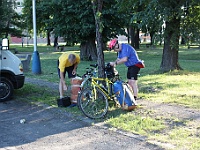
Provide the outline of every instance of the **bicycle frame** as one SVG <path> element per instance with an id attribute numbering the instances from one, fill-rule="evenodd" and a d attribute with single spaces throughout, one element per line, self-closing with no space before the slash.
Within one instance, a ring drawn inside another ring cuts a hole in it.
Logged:
<path id="1" fill-rule="evenodd" d="M 95 87 L 99 88 L 106 96 L 110 101 L 115 95 L 114 93 L 113 95 L 112 86 L 113 82 L 111 81 L 107 78 L 103 78 L 91 77 L 91 85 L 93 88 L 94 89 L 95 89 Z M 103 84 L 99 84 L 98 81 L 105 81 L 107 88 L 106 87 L 105 88 Z"/>
<path id="2" fill-rule="evenodd" d="M 109 105 L 109 103 L 108 101 L 110 100 L 114 102 L 118 105 L 118 102 L 115 95 L 113 91 L 113 85 L 115 81 L 119 79 L 119 76 L 115 76 L 118 78 L 114 78 L 116 77 L 110 79 L 111 75 L 106 73 L 106 78 L 100 78 L 96 76 L 96 69 L 97 65 L 93 66 L 95 65 L 89 65 L 95 68 L 86 68 L 87 70 L 85 74 L 83 76 L 84 79 L 80 86 L 81 90 L 79 91 L 78 100 L 78 105 L 79 109 L 83 112 L 83 114 L 90 118 L 95 119 L 103 117 L 107 114 Z"/>

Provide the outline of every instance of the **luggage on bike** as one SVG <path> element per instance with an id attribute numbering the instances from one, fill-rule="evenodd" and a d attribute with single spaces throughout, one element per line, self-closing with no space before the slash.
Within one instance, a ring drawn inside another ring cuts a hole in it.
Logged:
<path id="1" fill-rule="evenodd" d="M 69 96 L 66 96 L 66 97 L 59 99 L 61 98 L 57 99 L 57 103 L 58 107 L 66 107 L 71 105 L 71 100 Z"/>
<path id="2" fill-rule="evenodd" d="M 71 98 L 70 96 L 71 100 L 71 103 L 76 104 L 77 102 L 78 93 L 80 90 L 80 86 L 83 80 L 83 79 L 79 77 L 74 77 L 76 78 L 72 78 L 71 81 Z"/>
<path id="3" fill-rule="evenodd" d="M 136 108 L 137 106 L 137 104 L 134 98 L 133 92 L 130 86 L 126 83 L 122 81 L 116 81 L 113 85 L 113 90 L 122 108 L 122 109 L 130 111 Z"/>
<path id="4" fill-rule="evenodd" d="M 117 74 L 118 76 L 118 72 L 112 65 L 111 67 L 110 63 L 107 63 L 105 66 L 105 70 L 106 74 L 109 79 L 114 78 Z"/>

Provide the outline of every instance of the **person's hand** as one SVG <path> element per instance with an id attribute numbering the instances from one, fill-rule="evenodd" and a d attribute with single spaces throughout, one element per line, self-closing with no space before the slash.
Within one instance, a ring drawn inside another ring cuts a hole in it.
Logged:
<path id="1" fill-rule="evenodd" d="M 74 75 L 76 75 L 76 70 L 73 70 L 72 73 Z"/>
<path id="2" fill-rule="evenodd" d="M 66 89 L 68 89 L 66 84 L 64 82 L 63 84 L 63 90 L 66 91 L 68 90 Z"/>
<path id="3" fill-rule="evenodd" d="M 110 62 L 111 67 L 112 66 L 115 66 L 115 62 Z"/>

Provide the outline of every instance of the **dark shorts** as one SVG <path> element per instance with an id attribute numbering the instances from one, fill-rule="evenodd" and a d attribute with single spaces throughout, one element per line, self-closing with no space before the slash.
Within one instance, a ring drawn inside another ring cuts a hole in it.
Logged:
<path id="1" fill-rule="evenodd" d="M 73 78 L 77 75 L 73 75 L 72 72 L 74 68 L 74 64 L 73 66 L 67 67 L 65 68 L 64 73 L 64 78 L 66 75 L 66 71 L 68 74 L 68 78 Z M 60 79 L 60 69 L 58 68 L 59 64 L 59 59 L 57 62 L 57 69 L 58 67 L 57 71 L 58 69 L 58 75 Z"/>
<path id="2" fill-rule="evenodd" d="M 127 79 L 132 79 L 137 80 L 138 78 L 138 74 L 140 70 L 140 68 L 134 65 L 129 67 L 128 66 Z"/>

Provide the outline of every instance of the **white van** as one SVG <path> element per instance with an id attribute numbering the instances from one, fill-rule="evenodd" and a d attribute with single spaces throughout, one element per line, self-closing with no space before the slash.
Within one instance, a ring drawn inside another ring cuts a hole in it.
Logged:
<path id="1" fill-rule="evenodd" d="M 21 60 L 9 50 L 9 43 L 8 39 L 4 39 L 3 38 L 2 43 L 0 46 L 0 102 L 6 101 L 11 99 L 12 95 L 13 95 L 14 89 L 18 89 L 24 86 L 25 78 L 23 71 L 23 66 Z"/>

